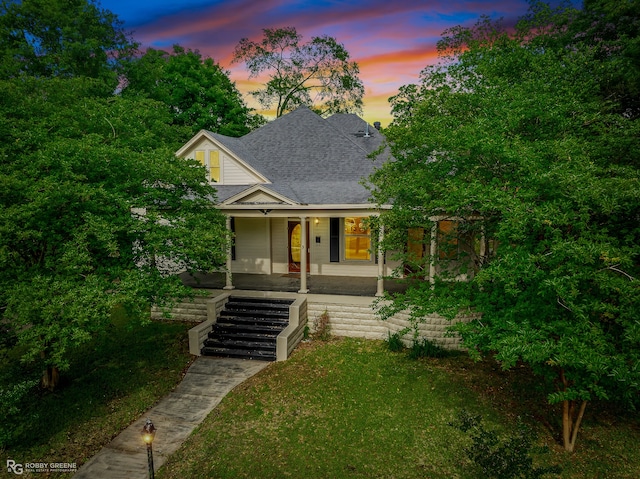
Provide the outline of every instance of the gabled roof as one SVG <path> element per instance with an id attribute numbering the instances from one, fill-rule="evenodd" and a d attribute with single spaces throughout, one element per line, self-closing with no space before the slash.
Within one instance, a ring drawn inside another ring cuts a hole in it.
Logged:
<path id="1" fill-rule="evenodd" d="M 305 106 L 293 111 L 239 138 L 232 138 L 210 132 L 206 133 L 234 155 L 245 162 L 271 182 L 262 186 L 263 191 L 272 191 L 277 197 L 284 197 L 298 204 L 368 204 L 369 193 L 360 182 L 387 158 L 381 158 L 374 161 L 367 156 L 385 143 L 381 133 L 356 115 L 350 114 L 336 114 L 325 120 Z M 241 195 L 242 189 L 237 185 L 230 186 L 216 185 L 220 202 Z"/>

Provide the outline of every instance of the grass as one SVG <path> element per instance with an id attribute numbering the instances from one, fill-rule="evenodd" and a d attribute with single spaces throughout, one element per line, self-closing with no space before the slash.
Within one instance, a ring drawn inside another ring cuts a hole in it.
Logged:
<path id="1" fill-rule="evenodd" d="M 469 437 L 449 424 L 461 409 L 483 416 L 486 427 L 504 433 L 510 431 L 519 416 L 539 433 L 538 445 L 550 447 L 549 454 L 536 456 L 537 464 L 560 464 L 562 479 L 628 479 L 640 477 L 640 417 L 603 405 L 589 405 L 575 454 L 567 455 L 557 443 L 560 428 L 558 408 L 546 406 L 541 385 L 525 367 L 506 373 L 490 362 L 475 363 L 462 353 L 439 358 L 409 359 L 407 352 L 390 352 L 385 342 L 354 339 L 303 342 L 288 361 L 274 363 L 231 392 L 157 474 L 158 479 L 183 478 L 276 478 L 287 477 L 324 478 L 450 478 L 467 479 L 481 477 L 463 451 L 470 443 Z M 22 436 L 1 455 L 22 462 L 75 462 L 80 465 L 175 386 L 192 360 L 187 350 L 187 329 L 191 326 L 174 322 L 155 322 L 144 327 L 126 328 L 124 318 L 116 316 L 110 332 L 76 353 L 76 366 L 65 374 L 63 386 L 55 393 L 43 392 L 30 396 L 23 406 L 25 421 Z"/>
<path id="2" fill-rule="evenodd" d="M 116 312 L 108 332 L 75 352 L 71 369 L 63 374 L 60 387 L 54 392 L 34 391 L 21 406 L 21 429 L 16 439 L 1 455 L 19 462 L 74 462 L 81 465 L 168 392 L 180 381 L 193 357 L 188 353 L 187 332 L 192 325 L 176 322 L 155 322 L 131 327 L 121 312 Z M 19 370 L 14 362 L 0 365 L 5 379 L 10 376 L 8 369 Z M 70 474 L 59 474 L 61 478 Z"/>
<path id="3" fill-rule="evenodd" d="M 275 363 L 231 392 L 157 474 L 158 479 L 183 478 L 280 478 L 284 477 L 327 478 L 482 478 L 462 450 L 471 442 L 465 434 L 449 425 L 461 408 L 483 416 L 486 427 L 505 433 L 512 429 L 519 416 L 539 433 L 538 446 L 549 446 L 550 453 L 535 457 L 539 464 L 559 464 L 563 469 L 560 478 L 617 479 L 640 477 L 640 419 L 592 404 L 588 410 L 576 453 L 566 455 L 557 443 L 559 411 L 546 405 L 540 383 L 524 368 L 505 373 L 489 362 L 475 364 L 462 354 L 433 359 L 410 360 L 405 353 L 391 353 L 383 342 L 352 339 L 303 343 L 287 362 Z"/>

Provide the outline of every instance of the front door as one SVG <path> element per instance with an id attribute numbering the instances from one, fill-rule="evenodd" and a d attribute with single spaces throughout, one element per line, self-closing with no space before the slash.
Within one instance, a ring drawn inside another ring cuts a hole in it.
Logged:
<path id="1" fill-rule="evenodd" d="M 301 238 L 302 240 L 301 231 L 301 223 L 298 221 L 288 221 L 288 240 L 289 272 L 298 273 L 301 271 Z M 307 222 L 306 240 L 307 248 L 307 272 L 309 272 L 310 261 L 309 246 L 309 226 Z"/>

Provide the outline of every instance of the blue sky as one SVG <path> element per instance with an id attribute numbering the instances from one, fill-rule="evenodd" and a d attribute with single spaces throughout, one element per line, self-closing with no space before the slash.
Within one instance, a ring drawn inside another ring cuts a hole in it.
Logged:
<path id="1" fill-rule="evenodd" d="M 231 58 L 235 45 L 244 37 L 256 40 L 261 39 L 262 29 L 292 26 L 308 40 L 312 37 L 326 34 L 332 36 L 345 45 L 351 56 L 360 65 L 360 77 L 365 84 L 364 117 L 368 122 L 381 121 L 384 127 L 390 122 L 388 98 L 396 93 L 401 85 L 417 82 L 420 71 L 426 66 L 436 62 L 436 43 L 445 29 L 458 25 L 472 25 L 483 13 L 495 18 L 503 18 L 506 24 L 511 25 L 528 10 L 527 0 L 315 0 L 311 1 L 275 0 L 100 0 L 101 7 L 116 14 L 124 22 L 125 30 L 133 32 L 133 38 L 145 47 L 167 49 L 176 43 L 212 58 L 227 70 L 241 92 L 245 93 L 257 87 L 255 79 L 249 81 L 248 74 L 242 65 L 231 64 Z M 258 107 L 246 94 L 245 99 L 251 107 Z"/>

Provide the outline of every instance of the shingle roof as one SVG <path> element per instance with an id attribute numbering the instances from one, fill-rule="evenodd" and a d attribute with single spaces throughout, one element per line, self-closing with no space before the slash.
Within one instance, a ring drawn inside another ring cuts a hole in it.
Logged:
<path id="1" fill-rule="evenodd" d="M 369 193 L 360 183 L 361 179 L 370 175 L 382 159 L 374 161 L 366 157 L 384 143 L 383 135 L 356 115 L 348 114 L 337 114 L 324 119 L 306 107 L 302 107 L 259 128 L 240 138 L 233 138 L 211 133 L 214 138 L 269 179 L 273 183 L 263 186 L 302 204 L 364 204 L 368 202 Z M 228 187 L 218 185 L 219 200 L 223 200 L 238 192 L 238 186 Z"/>

